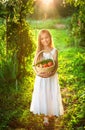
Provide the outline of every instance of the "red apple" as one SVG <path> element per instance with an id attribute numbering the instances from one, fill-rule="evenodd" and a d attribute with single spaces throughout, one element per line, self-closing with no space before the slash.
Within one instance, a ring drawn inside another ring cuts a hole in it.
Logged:
<path id="1" fill-rule="evenodd" d="M 43 64 L 43 68 L 48 67 L 48 64 Z"/>
<path id="2" fill-rule="evenodd" d="M 49 61 L 48 64 L 49 67 L 53 65 L 53 62 Z"/>

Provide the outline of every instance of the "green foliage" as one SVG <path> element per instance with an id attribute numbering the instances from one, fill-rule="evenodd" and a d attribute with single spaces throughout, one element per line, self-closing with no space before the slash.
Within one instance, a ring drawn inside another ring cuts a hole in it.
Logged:
<path id="1" fill-rule="evenodd" d="M 70 3 L 67 4 L 66 5 L 64 0 L 60 0 L 59 2 L 58 0 L 58 3 L 56 11 L 58 11 L 59 16 L 64 17 L 68 17 L 72 15 L 75 11 L 76 10 L 74 6 L 69 4 Z"/>
<path id="2" fill-rule="evenodd" d="M 6 86 L 7 82 L 9 85 L 12 81 L 12 83 L 15 82 L 17 73 L 18 71 L 17 70 L 17 66 L 15 62 L 13 61 L 12 57 L 7 58 L 7 60 L 4 56 L 4 59 L 1 60 L 0 69 L 0 82 L 2 87 L 5 83 Z M 17 62 L 17 61 L 16 60 L 16 62 Z"/>
<path id="3" fill-rule="evenodd" d="M 62 91 L 63 97 L 63 101 L 65 108 L 65 113 L 63 117 L 63 119 L 61 123 L 62 127 L 64 126 L 64 129 L 69 129 L 69 128 L 74 130 L 80 128 L 84 129 L 85 111 L 84 113 L 85 101 L 85 85 L 84 87 L 85 81 L 85 63 L 85 53 L 83 49 L 77 48 L 68 48 L 68 49 L 63 52 L 63 51 L 60 52 L 59 63 L 59 67 L 58 71 L 59 75 L 60 83 L 63 88 L 63 93 Z"/>
<path id="4" fill-rule="evenodd" d="M 33 1 L 22 0 L 18 1 L 20 0 L 11 1 L 13 0 L 9 0 L 4 2 L 2 1 L 0 1 L 0 7 L 4 7 L 2 8 L 0 8 L 0 17 L 3 18 L 4 18 L 5 24 L 4 26 L 2 22 L 0 28 L 0 52 L 1 52 L 0 57 L 0 102 L 0 129 L 2 130 L 7 129 L 8 126 L 12 125 L 12 121 L 11 123 L 12 118 L 16 123 L 18 119 L 18 118 L 22 116 L 24 112 L 22 111 L 26 110 L 27 112 L 28 108 L 28 105 L 31 99 L 31 97 L 29 93 L 28 95 L 28 91 L 32 91 L 33 74 L 31 66 L 32 62 L 33 53 L 35 49 L 35 44 L 33 38 L 33 33 L 30 27 L 26 22 L 25 17 L 26 19 L 26 13 L 28 12 L 32 13 L 32 9 L 31 7 L 33 3 Z M 28 102 L 27 100 L 28 97 Z"/>
<path id="5" fill-rule="evenodd" d="M 26 76 L 28 72 L 26 71 L 28 71 L 27 67 L 27 65 L 29 69 L 29 66 L 32 61 L 32 55 L 29 54 L 32 54 L 35 49 L 35 44 L 32 43 L 34 43 L 32 30 L 31 29 L 28 24 L 23 21 L 22 25 L 21 23 L 13 23 L 15 22 L 8 23 L 8 27 L 7 40 L 7 53 L 10 54 L 11 52 L 12 57 L 15 61 L 16 62 L 17 60 L 17 63 L 14 64 L 17 64 L 18 68 L 18 74 L 15 76 L 19 79 L 21 79 L 21 78 Z"/>
<path id="6" fill-rule="evenodd" d="M 30 62 L 31 64 L 31 56 L 29 56 L 30 53 L 31 55 L 35 47 L 34 43 L 33 45 L 34 42 L 32 38 L 32 32 L 30 27 L 26 22 L 25 20 L 28 13 L 32 13 L 33 7 L 32 9 L 33 4 L 33 0 L 30 1 L 26 0 L 20 0 L 11 1 L 13 0 L 9 0 L 7 1 L 0 1 L 0 6 L 2 7 L 0 13 L 1 18 L 4 18 L 6 22 L 5 33 L 4 38 L 5 38 L 2 44 L 5 43 L 5 48 L 4 46 L 6 53 L 5 51 L 6 55 L 7 58 L 11 56 L 13 59 L 14 65 L 15 63 L 17 67 L 16 68 L 17 70 L 15 71 L 18 71 L 16 77 L 19 80 L 21 80 L 21 78 L 26 76 L 28 72 L 26 66 L 30 66 L 26 64 L 28 63 L 26 62 Z M 3 39 L 2 37 L 1 39 Z M 10 60 L 9 58 L 8 60 Z"/>
<path id="7" fill-rule="evenodd" d="M 29 106 L 31 99 L 32 88 L 33 84 L 31 84 L 35 81 L 33 81 L 33 77 L 31 78 L 31 73 L 30 76 L 29 74 L 30 78 L 25 80 L 24 81 L 22 84 L 18 83 L 17 90 L 16 88 L 15 90 L 16 84 L 13 83 L 13 82 L 8 85 L 9 84 L 3 84 L 3 89 L 1 86 L 0 91 L 0 107 L 1 105 L 0 110 L 0 129 L 3 130 L 8 128 L 8 130 L 11 126 L 11 128 L 22 127 L 24 126 L 25 128 L 26 123 L 27 122 L 23 123 L 23 119 L 25 119 L 28 114 L 29 117 Z M 33 76 L 33 73 L 32 75 Z"/>
<path id="8" fill-rule="evenodd" d="M 5 56 L 6 49 L 3 47 L 6 45 L 5 41 L 5 37 L 6 29 L 4 24 L 0 26 L 0 60 L 3 55 Z"/>
<path id="9" fill-rule="evenodd" d="M 71 84 L 75 82 L 77 82 L 77 85 L 79 83 L 80 84 L 84 84 L 84 78 L 85 78 L 83 73 L 81 72 L 85 71 L 84 65 L 85 67 L 85 60 L 84 62 L 85 58 L 84 50 L 83 53 L 83 55 L 81 50 L 78 51 L 81 51 L 81 52 L 77 52 L 77 50 L 78 49 L 71 49 L 69 50 L 68 48 L 67 53 L 69 54 L 65 57 L 62 57 L 62 56 L 64 53 L 65 52 L 60 52 L 62 53 L 61 57 L 60 58 L 60 62 L 59 62 L 61 66 L 60 66 L 59 70 L 60 68 L 59 72 L 63 70 L 64 73 L 65 71 L 65 75 L 62 76 L 61 79 L 63 82 L 63 79 L 66 84 L 68 83 Z M 67 77 L 69 73 L 72 73 L 69 77 Z M 62 63 L 64 65 L 62 66 Z M 66 68 L 66 70 L 63 69 Z M 77 53 L 75 54 L 76 51 Z M 65 68 L 61 68 L 63 67 L 64 67 Z M 74 56 L 74 60 L 73 58 Z M 69 57 L 69 61 L 68 59 Z M 63 60 L 63 63 L 62 62 Z M 68 78 L 68 81 L 67 79 Z"/>
<path id="10" fill-rule="evenodd" d="M 82 0 L 76 0 L 78 1 L 70 0 L 66 0 L 66 2 L 71 4 L 75 6 L 76 8 L 76 10 L 74 14 L 73 15 L 71 23 L 70 33 L 71 41 L 71 45 L 80 46 L 85 47 L 85 34 L 84 36 L 85 32 L 85 19 L 84 21 L 85 17 L 85 7 L 84 9 L 85 5 L 85 2 Z M 73 36 L 73 40 L 72 38 Z"/>
<path id="11" fill-rule="evenodd" d="M 84 21 L 80 18 L 79 17 L 85 17 L 82 15 L 79 16 L 79 14 L 78 13 L 76 13 L 73 16 L 71 20 L 70 28 L 69 28 L 69 36 L 70 36 L 69 38 L 70 38 L 70 44 L 71 46 L 81 46 L 84 47 L 85 45 L 84 45 L 85 37 L 84 37 L 85 29 L 84 29 L 84 26 L 85 26 L 84 24 L 85 24 Z M 78 16 L 79 16 L 79 17 Z"/>
<path id="12" fill-rule="evenodd" d="M 8 16 L 11 20 L 15 21 L 14 20 L 18 21 L 16 20 L 20 20 L 20 21 L 24 18 L 22 17 L 26 18 L 27 14 L 31 13 L 29 14 L 33 13 L 33 0 L 28 1 L 30 0 L 13 0 L 15 1 L 11 0 L 6 0 L 8 1 L 0 1 L 0 17 L 3 18 L 8 18 Z"/>
<path id="13" fill-rule="evenodd" d="M 32 63 L 32 58 L 34 54 L 33 53 L 35 49 L 35 44 L 34 44 L 32 31 L 30 30 L 28 24 L 25 24 L 25 29 L 23 24 L 22 29 L 23 30 L 19 30 L 17 24 L 12 24 L 15 25 L 11 30 L 12 25 L 9 29 L 10 29 L 10 34 L 8 38 L 10 44 L 8 47 L 8 52 L 6 53 L 7 46 L 6 45 L 5 39 L 6 37 L 5 33 L 6 27 L 3 25 L 0 26 L 1 30 L 0 31 L 1 38 L 0 36 L 0 53 L 1 51 L 0 58 L 0 129 L 2 130 L 7 129 L 8 125 L 9 126 L 17 127 L 16 126 L 19 121 L 19 118 L 25 118 L 21 116 L 24 115 L 24 111 L 27 111 L 27 113 L 29 112 L 28 109 L 29 104 L 30 104 L 32 89 L 33 77 L 34 77 L 31 65 Z M 21 72 L 19 76 L 19 72 L 20 64 L 18 64 L 18 59 L 17 55 L 18 55 L 21 61 L 22 56 L 25 60 L 24 64 L 25 65 L 21 64 Z M 19 36 L 21 36 L 22 39 L 21 44 L 19 44 Z M 16 36 L 18 35 L 16 35 L 18 31 L 21 31 L 21 35 Z M 19 52 L 19 50 L 21 50 L 20 53 Z M 15 125 L 13 124 L 15 121 Z M 19 53 L 19 56 L 18 54 Z"/>

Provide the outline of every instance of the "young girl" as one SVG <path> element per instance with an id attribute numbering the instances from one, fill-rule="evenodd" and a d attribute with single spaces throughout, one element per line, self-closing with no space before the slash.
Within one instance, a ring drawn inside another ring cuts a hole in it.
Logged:
<path id="1" fill-rule="evenodd" d="M 30 110 L 32 112 L 35 114 L 41 115 L 39 114 L 44 114 L 44 122 L 43 120 L 44 125 L 49 125 L 49 119 L 50 117 L 62 115 L 64 111 L 63 112 L 63 107 L 61 98 L 60 87 L 58 81 L 58 75 L 56 71 L 58 67 L 58 53 L 57 49 L 53 47 L 51 34 L 50 33 L 48 30 L 41 30 L 38 37 L 38 45 L 36 53 L 34 60 L 34 62 L 35 64 L 36 56 L 41 50 L 46 50 L 46 52 L 43 52 L 43 57 L 46 59 L 52 58 L 51 57 L 52 54 L 55 63 L 55 67 L 53 71 L 49 73 L 48 72 L 46 73 L 37 73 L 34 86 L 34 90 L 33 92 L 31 105 Z"/>

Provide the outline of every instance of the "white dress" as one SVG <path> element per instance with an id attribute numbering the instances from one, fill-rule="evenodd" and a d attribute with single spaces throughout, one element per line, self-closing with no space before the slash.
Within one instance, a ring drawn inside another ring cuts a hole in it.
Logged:
<path id="1" fill-rule="evenodd" d="M 52 76 L 47 78 L 43 78 L 39 76 L 36 76 L 34 85 L 34 89 L 32 97 L 32 103 L 31 101 L 30 111 L 34 113 L 35 114 L 39 114 L 37 115 L 41 114 L 48 115 L 53 115 L 57 116 L 62 115 L 64 111 L 63 108 L 61 96 L 59 83 L 58 80 L 58 74 L 56 73 Z M 52 58 L 51 57 L 50 53 L 52 54 L 54 54 L 56 49 L 55 48 L 50 51 L 52 52 L 48 53 L 43 53 L 43 57 L 46 59 Z"/>

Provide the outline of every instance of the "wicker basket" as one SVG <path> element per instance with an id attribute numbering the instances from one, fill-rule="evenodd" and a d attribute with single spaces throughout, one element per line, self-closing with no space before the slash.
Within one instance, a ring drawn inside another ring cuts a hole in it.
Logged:
<path id="1" fill-rule="evenodd" d="M 53 57 L 54 56 L 50 53 L 52 58 L 49 58 L 52 60 L 53 64 L 52 66 L 48 67 L 42 68 L 36 65 L 35 65 L 35 69 L 36 73 L 47 73 L 48 71 L 48 73 L 53 71 L 54 69 L 55 63 Z M 35 64 L 37 64 L 38 60 L 38 57 L 43 53 L 48 51 L 45 50 L 43 50 L 39 52 L 36 57 Z"/>

